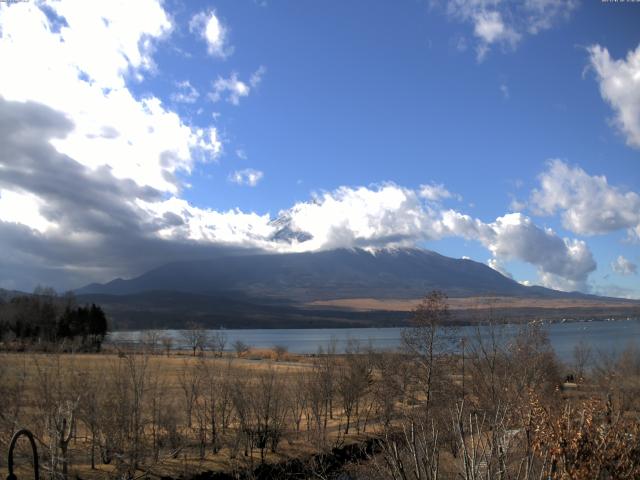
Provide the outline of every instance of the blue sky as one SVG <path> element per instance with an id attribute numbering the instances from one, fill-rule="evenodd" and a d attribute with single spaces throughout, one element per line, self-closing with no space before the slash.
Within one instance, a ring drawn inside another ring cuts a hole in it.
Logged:
<path id="1" fill-rule="evenodd" d="M 640 4 L 541 0 L 517 2 L 461 0 L 451 2 L 277 1 L 147 2 L 135 6 L 91 12 L 76 4 L 13 4 L 0 7 L 0 57 L 41 59 L 50 44 L 80 45 L 49 61 L 49 72 L 81 72 L 74 81 L 89 101 L 82 107 L 62 73 L 59 82 L 70 90 L 62 99 L 49 87 L 20 80 L 40 73 L 16 61 L 10 78 L 0 82 L 0 96 L 8 102 L 32 101 L 62 113 L 74 123 L 63 139 L 50 142 L 58 153 L 76 162 L 79 174 L 91 176 L 107 165 L 115 183 L 130 180 L 158 191 L 153 200 L 134 193 L 127 203 L 143 228 L 139 238 L 192 245 L 241 245 L 276 251 L 301 251 L 336 247 L 423 246 L 447 255 L 487 262 L 516 279 L 561 288 L 640 298 L 640 196 Z M 117 229 L 96 228 L 75 217 L 62 224 L 51 197 L 26 181 L 22 184 L 0 171 L 0 221 L 27 226 L 39 241 L 65 249 L 62 226 L 92 237 L 103 248 Z M 63 284 L 134 274 L 160 260 L 133 266 L 128 251 L 120 261 L 72 264 L 55 256 L 22 252 L 34 265 L 20 272 L 7 255 L 4 286 L 28 287 L 62 270 L 68 274 Z M 315 241 L 275 244 L 269 221 L 283 214 L 291 219 L 291 229 L 311 234 Z M 30 49 L 13 29 L 43 29 L 41 50 Z M 144 136 L 119 120 L 132 117 L 138 107 L 151 127 Z M 97 127 L 115 130 L 113 149 L 121 158 L 100 157 L 111 139 L 90 132 Z M 82 50 L 92 44 L 103 45 L 104 66 L 96 67 Z M 110 95 L 115 92 L 130 95 L 119 111 Z M 99 34 L 81 27 L 98 19 L 106 26 Z M 424 185 L 441 188 L 440 194 L 422 194 Z M 146 147 L 160 135 L 163 148 Z M 156 100 L 156 111 L 144 105 Z"/>

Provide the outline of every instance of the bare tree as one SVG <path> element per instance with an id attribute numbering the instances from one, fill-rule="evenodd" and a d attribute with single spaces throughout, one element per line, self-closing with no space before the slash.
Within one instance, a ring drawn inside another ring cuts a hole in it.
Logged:
<path id="1" fill-rule="evenodd" d="M 131 431 L 129 451 L 129 463 L 130 467 L 133 471 L 137 470 L 139 462 L 141 458 L 145 424 L 144 423 L 144 403 L 147 392 L 147 387 L 152 378 L 149 369 L 149 359 L 147 355 L 128 355 L 123 359 L 124 361 L 131 394 L 130 401 L 130 431 Z"/>
<path id="2" fill-rule="evenodd" d="M 173 338 L 169 335 L 165 335 L 161 337 L 160 341 L 167 357 L 169 357 L 171 350 L 173 346 Z"/>
<path id="3" fill-rule="evenodd" d="M 59 471 L 63 478 L 67 479 L 70 460 L 68 448 L 74 432 L 79 399 L 72 385 L 72 380 L 77 372 L 73 362 L 62 367 L 60 355 L 43 359 L 33 357 L 38 377 L 37 386 L 38 390 L 37 403 L 42 430 L 40 436 L 48 439 L 49 460 L 50 468 L 54 475 Z"/>
<path id="4" fill-rule="evenodd" d="M 372 392 L 376 407 L 377 414 L 382 421 L 383 428 L 389 428 L 396 413 L 398 399 L 400 399 L 404 388 L 402 372 L 404 370 L 400 355 L 389 352 L 376 352 L 372 359 L 374 367 L 378 373 L 377 377 L 371 386 Z"/>
<path id="5" fill-rule="evenodd" d="M 573 353 L 573 364 L 575 371 L 576 381 L 580 382 L 583 381 L 588 367 L 593 358 L 592 347 L 583 338 L 574 346 Z"/>
<path id="6" fill-rule="evenodd" d="M 442 365 L 445 354 L 451 350 L 451 342 L 454 334 L 448 326 L 450 318 L 446 295 L 439 291 L 433 291 L 424 297 L 420 304 L 414 309 L 411 321 L 413 327 L 403 330 L 402 335 L 403 344 L 416 363 L 416 379 L 421 388 L 426 400 L 425 407 L 429 408 L 433 398 L 434 387 L 445 380 L 445 372 Z"/>
<path id="7" fill-rule="evenodd" d="M 289 403 L 292 419 L 295 426 L 296 436 L 298 436 L 301 428 L 302 417 L 308 406 L 308 392 L 306 386 L 306 376 L 300 373 L 294 373 L 287 383 L 287 387 Z"/>
<path id="8" fill-rule="evenodd" d="M 155 355 L 157 351 L 160 342 L 161 336 L 160 332 L 156 330 L 148 330 L 143 333 L 142 338 L 142 344 L 147 350 L 150 354 Z"/>
<path id="9" fill-rule="evenodd" d="M 247 344 L 240 340 L 236 340 L 233 344 L 233 347 L 236 353 L 236 356 L 239 358 L 243 356 L 248 352 L 250 348 Z"/>
<path id="10" fill-rule="evenodd" d="M 208 340 L 209 346 L 213 353 L 215 357 L 222 357 L 228 340 L 227 336 L 224 330 L 219 329 L 209 334 Z"/>
<path id="11" fill-rule="evenodd" d="M 511 373 L 508 348 L 510 339 L 509 328 L 503 320 L 494 318 L 491 309 L 485 325 L 477 326 L 473 335 L 469 340 L 469 357 L 470 389 L 476 401 L 476 407 L 487 411 L 491 411 L 504 400 L 504 394 L 511 379 Z"/>
<path id="12" fill-rule="evenodd" d="M 280 377 L 272 369 L 258 374 L 256 383 L 245 385 L 244 399 L 236 399 L 238 402 L 237 409 L 242 419 L 244 433 L 248 437 L 250 448 L 257 447 L 260 453 L 260 460 L 264 464 L 265 454 L 268 448 L 275 453 L 283 435 L 287 409 L 287 405 L 284 395 L 285 390 Z"/>
<path id="13" fill-rule="evenodd" d="M 91 468 L 93 471 L 96 467 L 96 452 L 100 435 L 100 402 L 101 398 L 104 394 L 104 380 L 100 372 L 90 371 L 84 371 L 76 376 L 75 388 L 79 399 L 78 418 L 84 425 L 90 436 L 90 445 L 89 452 Z"/>
<path id="14" fill-rule="evenodd" d="M 0 450 L 6 451 L 11 437 L 23 420 L 26 405 L 23 399 L 26 388 L 27 374 L 27 357 L 21 358 L 21 362 L 19 362 L 10 367 L 7 364 L 7 359 L 3 353 L 0 357 L 0 398 L 3 406 L 0 410 Z M 0 465 L 1 467 L 5 456 L 0 456 Z"/>
<path id="15" fill-rule="evenodd" d="M 68 471 L 70 460 L 68 449 L 75 427 L 76 418 L 75 414 L 78 407 L 78 400 L 72 401 L 67 400 L 64 404 L 59 406 L 55 415 L 51 417 L 52 422 L 51 427 L 54 434 L 57 447 L 60 450 L 62 467 L 62 477 L 66 480 L 68 477 Z"/>
<path id="16" fill-rule="evenodd" d="M 200 401 L 199 405 L 200 411 L 198 418 L 204 421 L 204 428 L 209 432 L 201 432 L 200 437 L 202 454 L 208 437 L 213 454 L 217 454 L 222 444 L 222 438 L 228 426 L 232 403 L 231 386 L 230 380 L 241 373 L 232 371 L 230 361 L 224 368 L 217 362 L 210 361 L 202 363 L 202 373 Z"/>
<path id="17" fill-rule="evenodd" d="M 546 398 L 552 398 L 554 391 L 560 383 L 560 377 L 558 363 L 547 333 L 542 324 L 538 322 L 523 325 L 519 326 L 508 347 L 509 359 L 509 366 L 511 370 L 511 378 L 508 385 L 514 404 L 523 404 L 528 403 L 531 392 L 535 391 Z"/>
<path id="18" fill-rule="evenodd" d="M 288 351 L 287 347 L 283 345 L 275 345 L 272 350 L 273 350 L 276 362 L 280 361 L 284 358 Z"/>
<path id="19" fill-rule="evenodd" d="M 207 343 L 207 335 L 206 331 L 196 324 L 189 324 L 187 329 L 181 331 L 181 335 L 185 345 L 191 349 L 193 353 L 194 357 L 199 350 L 202 353 Z"/>
<path id="20" fill-rule="evenodd" d="M 336 370 L 335 341 L 332 341 L 329 345 L 327 352 L 321 346 L 313 360 L 312 369 L 307 373 L 306 378 L 308 405 L 308 415 L 311 426 L 310 433 L 314 434 L 314 442 L 318 448 L 325 448 L 327 445 L 327 429 L 329 420 L 332 416 L 333 408 L 333 403 L 336 387 Z"/>
<path id="21" fill-rule="evenodd" d="M 369 356 L 362 353 L 357 341 L 349 340 L 346 351 L 345 360 L 338 368 L 337 391 L 341 398 L 346 421 L 344 433 L 348 434 L 352 419 L 356 417 L 356 427 L 359 431 L 359 417 L 362 397 L 365 395 L 372 382 L 372 367 L 369 361 Z"/>
<path id="22" fill-rule="evenodd" d="M 402 419 L 398 429 L 387 429 L 383 431 L 380 456 L 372 457 L 373 462 L 383 478 L 390 478 L 396 480 L 437 480 L 440 476 L 440 460 L 439 433 L 436 428 L 434 421 L 428 421 L 423 417 L 409 414 Z"/>
<path id="23" fill-rule="evenodd" d="M 203 370 L 200 364 L 196 366 L 185 360 L 183 367 L 179 373 L 178 382 L 183 395 L 185 411 L 185 417 L 188 428 L 192 428 L 194 406 L 200 393 L 201 385 L 203 378 Z"/>

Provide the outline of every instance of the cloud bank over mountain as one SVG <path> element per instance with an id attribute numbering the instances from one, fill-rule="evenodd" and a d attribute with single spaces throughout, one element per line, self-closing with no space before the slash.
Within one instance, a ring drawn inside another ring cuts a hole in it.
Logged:
<path id="1" fill-rule="evenodd" d="M 596 259 L 583 237 L 624 230 L 632 241 L 640 239 L 640 195 L 561 160 L 550 160 L 528 202 L 530 214 L 509 212 L 485 220 L 466 213 L 462 195 L 426 176 L 414 188 L 389 181 L 312 191 L 305 200 L 294 202 L 278 211 L 195 205 L 188 201 L 189 178 L 198 167 L 219 161 L 226 141 L 212 114 L 207 122 L 195 122 L 180 107 L 206 101 L 241 108 L 261 83 L 267 67 L 259 66 L 243 81 L 237 73 L 211 75 L 208 99 L 184 76 L 170 84 L 172 89 L 164 98 L 139 87 L 158 72 L 154 55 L 177 35 L 192 35 L 214 62 L 227 62 L 234 52 L 229 27 L 215 10 L 200 10 L 187 25 L 179 26 L 159 1 L 85 3 L 64 0 L 45 4 L 23 3 L 0 6 L 0 56 L 3 60 L 0 95 L 0 287 L 29 289 L 41 282 L 63 289 L 120 276 L 130 276 L 168 261 L 251 251 L 299 252 L 358 247 L 369 249 L 415 246 L 447 238 L 458 238 L 479 243 L 487 252 L 489 265 L 507 274 L 504 264 L 513 260 L 531 265 L 542 285 L 571 290 L 590 290 L 589 277 L 597 268 Z M 516 11 L 506 2 L 458 2 L 450 4 L 449 15 L 473 23 L 480 56 L 496 45 L 515 47 L 524 35 L 536 35 L 572 12 L 573 7 L 561 9 L 558 3 L 529 1 Z M 617 90 L 611 78 L 631 78 L 637 51 L 623 61 L 612 61 L 603 47 L 592 47 L 590 56 L 599 76 L 602 95 L 614 108 L 619 128 L 627 135 L 629 144 L 635 146 L 635 98 Z M 242 165 L 227 176 L 228 182 L 260 189 L 271 174 Z M 536 221 L 534 216 L 560 216 L 569 236 Z M 618 262 L 616 271 L 632 271 Z"/>
<path id="2" fill-rule="evenodd" d="M 0 215 L 5 266 L 29 265 L 38 270 L 57 271 L 61 278 L 68 277 L 66 284 L 83 275 L 102 279 L 116 271 L 134 272 L 165 257 L 167 251 L 182 252 L 191 248 L 200 255 L 210 247 L 240 247 L 280 252 L 325 250 L 342 247 L 380 248 L 394 246 L 412 246 L 424 241 L 454 236 L 477 240 L 488 249 L 495 260 L 518 259 L 538 267 L 542 279 L 551 276 L 569 282 L 572 287 L 581 287 L 596 264 L 584 241 L 560 238 L 554 231 L 536 226 L 531 219 L 519 213 L 506 215 L 488 223 L 442 206 L 439 201 L 446 189 L 425 196 L 425 187 L 415 191 L 392 183 L 363 187 L 344 187 L 314 195 L 310 201 L 300 202 L 278 214 L 287 222 L 274 225 L 272 215 L 236 210 L 220 211 L 195 207 L 177 196 L 131 178 L 118 178 L 109 164 L 92 168 L 57 150 L 56 141 L 63 141 L 78 128 L 66 115 L 40 103 L 0 100 L 0 140 L 4 147 L 0 153 Z M 1 201 L 6 195 L 10 196 L 14 211 L 24 205 L 19 222 L 7 215 L 12 210 Z M 284 226 L 292 236 L 277 235 Z"/>

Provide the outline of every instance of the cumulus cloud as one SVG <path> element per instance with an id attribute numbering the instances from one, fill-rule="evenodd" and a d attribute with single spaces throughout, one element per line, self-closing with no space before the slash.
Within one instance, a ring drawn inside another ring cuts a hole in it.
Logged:
<path id="1" fill-rule="evenodd" d="M 297 203 L 284 213 L 289 219 L 289 226 L 294 231 L 307 233 L 310 239 L 301 244 L 294 244 L 293 249 L 298 251 L 345 247 L 377 247 L 413 245 L 416 241 L 436 237 L 437 233 L 434 227 L 437 222 L 435 211 L 421 202 L 417 192 L 391 183 L 373 187 L 342 187 L 330 192 L 315 193 L 311 201 Z"/>
<path id="2" fill-rule="evenodd" d="M 207 44 L 207 50 L 210 55 L 222 58 L 226 58 L 233 53 L 233 48 L 228 43 L 228 29 L 220 20 L 217 15 L 215 10 L 201 12 L 193 16 L 189 25 L 190 31 L 202 37 Z"/>
<path id="3" fill-rule="evenodd" d="M 507 271 L 503 264 L 499 260 L 495 258 L 492 258 L 487 261 L 488 266 L 497 271 L 503 275 L 509 278 L 513 279 L 513 277 L 511 273 Z"/>
<path id="4" fill-rule="evenodd" d="M 151 94 L 138 99 L 127 86 L 142 79 L 155 68 L 152 53 L 173 29 L 169 18 L 158 1 L 85 3 L 64 0 L 52 3 L 15 2 L 0 8 L 0 56 L 4 61 L 0 80 L 0 271 L 16 286 L 28 286 L 30 282 L 47 282 L 60 287 L 77 286 L 79 280 L 103 279 L 111 273 L 125 274 L 173 258 L 192 255 L 203 248 L 212 253 L 218 246 L 163 242 L 158 233 L 172 221 L 171 217 L 151 217 L 136 202 L 156 202 L 179 192 L 178 172 L 190 173 L 195 161 L 215 160 L 222 148 L 215 127 L 192 127 Z M 134 254 L 144 249 L 144 257 Z"/>
<path id="5" fill-rule="evenodd" d="M 628 259 L 621 255 L 620 255 L 611 263 L 611 267 L 614 272 L 620 275 L 628 276 L 637 274 L 637 265 Z"/>
<path id="6" fill-rule="evenodd" d="M 170 97 L 174 102 L 183 103 L 195 103 L 199 97 L 199 93 L 196 88 L 195 89 L 187 79 L 176 84 L 178 91 L 174 92 Z"/>
<path id="7" fill-rule="evenodd" d="M 625 136 L 627 144 L 635 148 L 640 148 L 640 45 L 634 50 L 628 51 L 626 59 L 613 59 L 606 48 L 599 45 L 589 46 L 590 62 L 592 67 L 596 72 L 602 98 L 611 106 L 614 111 L 613 123 L 621 133 Z"/>
<path id="8" fill-rule="evenodd" d="M 63 114 L 75 127 L 63 137 L 52 140 L 56 150 L 93 169 L 107 166 L 115 177 L 122 179 L 132 179 L 138 183 L 169 192 L 176 192 L 180 188 L 175 179 L 179 171 L 190 172 L 195 158 L 206 160 L 216 157 L 222 149 L 215 128 L 195 128 L 187 124 L 174 112 L 165 108 L 160 100 L 152 95 L 137 99 L 127 87 L 127 82 L 141 78 L 153 66 L 152 53 L 155 45 L 168 35 L 172 27 L 168 17 L 157 1 L 145 0 L 131 4 L 127 2 L 106 2 L 98 5 L 64 0 L 46 4 L 47 14 L 44 4 L 16 3 L 0 9 L 0 56 L 3 60 L 3 72 L 0 76 L 0 92 L 6 100 L 35 102 L 46 105 Z M 50 15 L 57 16 L 59 24 L 53 24 Z M 39 61 L 24 61 L 35 57 Z"/>
<path id="9" fill-rule="evenodd" d="M 459 237 L 478 241 L 494 255 L 488 264 L 502 273 L 507 273 L 502 266 L 502 262 L 512 260 L 524 261 L 537 267 L 542 281 L 548 284 L 553 281 L 559 285 L 559 280 L 565 280 L 563 287 L 573 290 L 586 288 L 587 277 L 597 266 L 585 242 L 573 239 L 561 238 L 551 230 L 538 227 L 527 217 L 521 214 L 509 214 L 488 223 L 453 210 L 437 210 L 420 200 L 420 193 L 391 183 L 373 188 L 353 188 L 343 187 L 335 191 L 319 194 L 310 202 L 300 202 L 284 213 L 289 218 L 289 227 L 295 232 L 306 232 L 310 238 L 302 243 L 293 243 L 293 250 L 360 246 L 364 247 L 413 245 L 420 241 L 450 237 Z"/>
<path id="10" fill-rule="evenodd" d="M 244 185 L 254 187 L 260 182 L 264 175 L 265 174 L 261 171 L 249 168 L 245 169 L 239 170 L 232 172 L 229 176 L 229 181 L 230 181 L 239 185 Z"/>
<path id="11" fill-rule="evenodd" d="M 193 255 L 200 247 L 177 242 L 169 244 L 161 242 L 158 234 L 169 225 L 175 224 L 175 219 L 165 216 L 151 217 L 137 202 L 162 202 L 163 192 L 149 186 L 142 186 L 131 179 L 118 179 L 108 166 L 91 168 L 57 151 L 51 139 L 63 139 L 75 129 L 74 124 L 62 113 L 35 102 L 10 102 L 0 99 L 0 183 L 0 269 L 19 286 L 45 282 L 61 287 L 78 286 L 77 282 L 98 279 L 147 268 L 167 259 Z"/>
<path id="12" fill-rule="evenodd" d="M 0 264 L 15 282 L 56 280 L 55 285 L 76 286 L 89 280 L 107 280 L 117 275 L 139 273 L 146 268 L 178 258 L 193 258 L 231 249 L 257 249 L 277 252 L 310 251 L 341 247 L 376 248 L 394 246 L 412 246 L 424 240 L 458 236 L 479 241 L 490 250 L 496 262 L 518 259 L 537 266 L 542 276 L 553 275 L 571 282 L 583 282 L 595 265 L 584 242 L 560 238 L 551 231 L 541 229 L 521 214 L 510 214 L 488 224 L 452 210 L 443 211 L 435 204 L 422 197 L 420 191 L 389 184 L 366 187 L 342 187 L 333 191 L 314 194 L 311 200 L 297 203 L 279 214 L 277 222 L 269 215 L 237 210 L 219 211 L 195 207 L 184 200 L 128 179 L 117 178 L 109 167 L 91 168 L 56 150 L 52 140 L 62 140 L 76 128 L 64 114 L 38 103 L 9 102 L 2 100 L 0 106 L 0 142 L 0 198 L 13 194 L 33 196 L 36 203 L 29 208 L 47 223 L 33 228 L 23 223 L 30 220 L 3 218 L 0 224 Z"/>
<path id="13" fill-rule="evenodd" d="M 586 290 L 588 276 L 597 266 L 590 250 L 584 241 L 560 237 L 551 229 L 538 227 L 531 219 L 520 213 L 512 213 L 497 218 L 494 222 L 486 223 L 450 209 L 442 214 L 443 235 L 459 236 L 480 241 L 493 255 L 497 261 L 521 260 L 537 267 L 541 282 L 546 285 L 565 290 Z M 564 284 L 560 285 L 559 279 L 563 280 Z"/>
<path id="14" fill-rule="evenodd" d="M 572 166 L 560 160 L 552 160 L 547 163 L 547 168 L 539 177 L 540 187 L 532 192 L 530 203 L 536 213 L 550 215 L 560 211 L 564 228 L 576 233 L 588 235 L 601 234 L 623 229 L 627 230 L 630 238 L 640 238 L 640 195 L 609 184 L 606 176 L 591 176 L 580 167 Z"/>
<path id="15" fill-rule="evenodd" d="M 208 95 L 212 102 L 216 102 L 226 97 L 226 100 L 234 105 L 238 105 L 241 98 L 249 95 L 252 88 L 257 87 L 262 80 L 265 71 L 264 67 L 260 67 L 257 71 L 252 74 L 248 83 L 241 81 L 238 77 L 237 73 L 232 73 L 230 77 L 226 78 L 219 76 L 213 84 L 213 91 Z"/>
<path id="16" fill-rule="evenodd" d="M 480 39 L 480 44 L 477 51 L 479 60 L 483 60 L 491 45 L 495 43 L 500 43 L 508 45 L 512 48 L 516 46 L 521 37 L 514 29 L 504 23 L 500 11 L 481 11 L 473 14 L 474 32 L 475 36 Z"/>
<path id="17" fill-rule="evenodd" d="M 441 184 L 426 184 L 420 186 L 419 195 L 423 198 L 427 200 L 436 202 L 445 199 L 454 198 L 458 200 L 462 199 L 460 195 L 452 193 L 448 190 Z"/>
<path id="18" fill-rule="evenodd" d="M 577 0 L 526 0 L 519 2 L 515 2 L 507 0 L 451 0 L 443 3 L 449 16 L 460 21 L 471 24 L 473 28 L 473 33 L 477 40 L 476 51 L 478 60 L 482 61 L 493 47 L 498 46 L 505 50 L 513 50 L 526 35 L 535 35 L 554 26 L 558 21 L 568 18 L 578 5 Z"/>

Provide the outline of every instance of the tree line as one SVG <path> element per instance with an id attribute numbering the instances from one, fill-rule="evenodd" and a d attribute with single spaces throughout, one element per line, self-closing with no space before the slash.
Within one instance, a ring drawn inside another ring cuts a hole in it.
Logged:
<path id="1" fill-rule="evenodd" d="M 22 348 L 37 348 L 46 349 L 53 346 L 57 348 L 99 351 L 108 330 L 108 322 L 104 311 L 97 304 L 85 305 L 78 305 L 74 295 L 70 293 L 60 296 L 52 289 L 38 287 L 32 295 L 19 295 L 0 302 L 0 340 L 6 345 Z"/>

